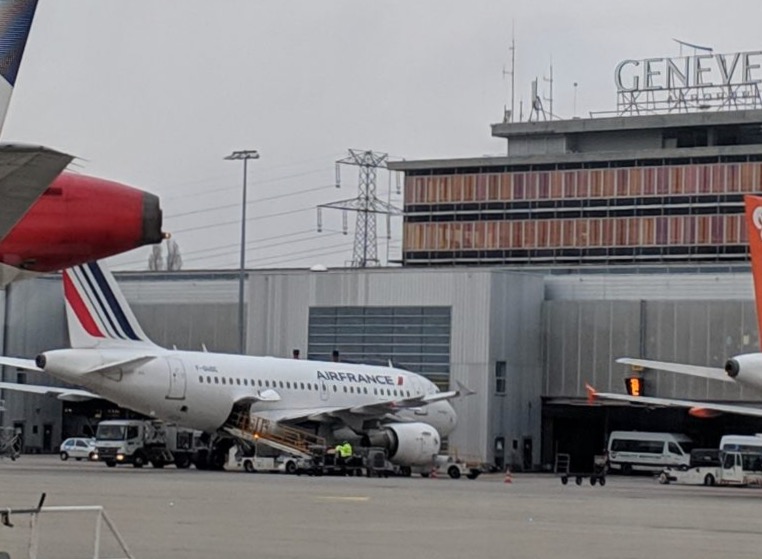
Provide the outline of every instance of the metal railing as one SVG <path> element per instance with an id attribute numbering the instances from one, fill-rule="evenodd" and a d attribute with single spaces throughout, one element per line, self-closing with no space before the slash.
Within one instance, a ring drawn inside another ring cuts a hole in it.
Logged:
<path id="1" fill-rule="evenodd" d="M 60 506 L 44 507 L 43 504 L 47 495 L 43 493 L 37 507 L 28 509 L 0 509 L 0 522 L 4 527 L 11 528 L 15 527 L 12 521 L 14 516 L 31 515 L 31 530 L 28 547 L 28 559 L 38 559 L 40 532 L 39 520 L 41 515 L 81 512 L 95 512 L 96 516 L 94 530 L 92 559 L 101 559 L 101 545 L 104 526 L 113 537 L 124 555 L 124 559 L 134 559 L 125 542 L 115 525 L 102 506 Z M 8 554 L 0 550 L 0 558 L 4 555 L 8 558 Z M 113 556 L 109 559 L 118 559 Z"/>
<path id="2" fill-rule="evenodd" d="M 282 425 L 246 412 L 232 415 L 228 422 L 228 426 L 244 434 L 246 438 L 252 442 L 275 443 L 304 454 L 310 454 L 310 448 L 314 446 L 325 446 L 325 439 L 303 430 Z"/>

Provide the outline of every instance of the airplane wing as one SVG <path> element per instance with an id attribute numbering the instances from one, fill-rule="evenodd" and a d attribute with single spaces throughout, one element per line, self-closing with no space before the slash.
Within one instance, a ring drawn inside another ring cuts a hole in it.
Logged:
<path id="1" fill-rule="evenodd" d="M 380 419 L 388 418 L 392 414 L 403 409 L 422 407 L 428 404 L 470 395 L 476 393 L 456 380 L 457 389 L 445 392 L 428 394 L 423 396 L 394 400 L 359 406 L 342 406 L 305 409 L 251 410 L 256 415 L 275 422 L 326 421 L 333 419 L 343 414 L 348 414 L 364 418 L 372 418 L 376 417 Z"/>
<path id="2" fill-rule="evenodd" d="M 13 367 L 20 369 L 35 371 L 40 372 L 44 372 L 36 365 L 35 360 L 0 356 L 0 365 L 8 366 Z"/>
<path id="3" fill-rule="evenodd" d="M 683 364 L 640 359 L 628 358 L 619 358 L 615 362 L 623 364 L 657 370 L 721 381 L 722 382 L 736 382 L 726 374 L 724 369 Z"/>
<path id="4" fill-rule="evenodd" d="M 83 375 L 95 374 L 96 373 L 105 374 L 127 369 L 136 368 L 149 362 L 157 357 L 153 355 L 140 355 L 142 356 L 133 357 L 119 361 L 109 363 L 84 371 Z M 35 360 L 17 358 L 0 356 L 0 365 L 9 366 L 22 369 L 40 372 L 45 372 L 37 366 Z"/>
<path id="5" fill-rule="evenodd" d="M 0 382 L 0 389 L 5 390 L 17 391 L 45 395 L 51 395 L 56 396 L 59 400 L 75 402 L 83 401 L 91 399 L 99 399 L 103 397 L 85 390 L 62 387 L 58 387 L 38 385 L 33 385 L 4 382 Z"/>
<path id="6" fill-rule="evenodd" d="M 616 401 L 622 401 L 644 406 L 669 407 L 679 407 L 688 408 L 691 415 L 702 417 L 711 417 L 724 413 L 762 417 L 762 408 L 729 404 L 720 404 L 687 400 L 627 395 L 615 393 L 604 393 L 598 392 L 592 387 L 587 384 L 588 398 L 590 402 L 598 399 Z"/>
<path id="7" fill-rule="evenodd" d="M 0 144 L 0 202 L 0 239 L 6 236 L 15 225 L 72 160 L 72 156 L 43 147 L 14 144 Z"/>

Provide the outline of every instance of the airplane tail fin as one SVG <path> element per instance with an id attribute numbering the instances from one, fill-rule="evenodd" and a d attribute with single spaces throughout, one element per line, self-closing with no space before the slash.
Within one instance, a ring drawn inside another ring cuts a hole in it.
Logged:
<path id="1" fill-rule="evenodd" d="M 754 287 L 757 318 L 760 340 L 760 344 L 762 347 L 762 197 L 749 195 L 744 196 L 747 230 L 749 240 Z"/>
<path id="2" fill-rule="evenodd" d="M 4 122 L 28 37 L 29 35 L 38 0 L 0 0 L 0 131 Z"/>
<path id="3" fill-rule="evenodd" d="M 113 276 L 102 262 L 92 262 L 67 269 L 63 273 L 67 321 L 71 348 L 117 348 L 156 347 L 145 334 L 127 303 Z"/>

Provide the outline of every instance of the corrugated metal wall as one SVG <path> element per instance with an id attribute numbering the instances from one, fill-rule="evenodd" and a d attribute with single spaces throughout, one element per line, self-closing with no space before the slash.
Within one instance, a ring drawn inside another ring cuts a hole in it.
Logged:
<path id="1" fill-rule="evenodd" d="M 499 431 L 510 439 L 527 433 L 539 440 L 539 416 L 536 422 L 519 421 L 518 417 L 536 417 L 527 413 L 527 406 L 539 414 L 539 385 L 535 391 L 531 382 L 522 384 L 527 373 L 539 379 L 540 369 L 537 345 L 543 285 L 541 276 L 484 270 L 391 270 L 387 269 L 316 272 L 253 272 L 249 296 L 252 308 L 249 318 L 248 348 L 251 353 L 287 357 L 296 347 L 306 354 L 309 307 L 372 306 L 447 306 L 451 308 L 452 324 L 450 386 L 459 380 L 478 394 L 453 402 L 459 417 L 459 427 L 450 438 L 450 445 L 461 454 L 492 460 L 493 436 Z M 498 357 L 509 362 L 510 396 L 496 398 L 494 394 L 494 364 Z M 494 430 L 490 425 L 496 413 L 503 418 Z M 535 368 L 526 370 L 531 361 Z M 493 411 L 500 404 L 502 412 Z M 517 322 L 515 316 L 525 317 Z"/>
<path id="2" fill-rule="evenodd" d="M 628 367 L 614 363 L 617 358 L 626 356 L 718 367 L 722 368 L 726 359 L 736 354 L 757 351 L 759 347 L 755 309 L 752 301 L 687 300 L 683 301 L 556 301 L 544 303 L 545 340 L 543 395 L 553 397 L 584 397 L 586 381 L 600 390 L 624 392 L 623 378 L 631 373 Z M 652 371 L 645 371 L 646 389 L 649 395 L 702 400 L 746 400 L 758 398 L 758 394 L 732 384 Z"/>

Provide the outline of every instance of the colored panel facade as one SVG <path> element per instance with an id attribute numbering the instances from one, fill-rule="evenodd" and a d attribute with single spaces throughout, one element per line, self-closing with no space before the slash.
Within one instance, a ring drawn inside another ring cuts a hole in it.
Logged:
<path id="1" fill-rule="evenodd" d="M 715 262 L 747 260 L 746 235 L 743 219 L 743 194 L 762 192 L 762 163 L 757 155 L 707 158 L 608 163 L 552 165 L 491 168 L 408 170 L 405 181 L 405 219 L 403 249 L 405 265 L 465 264 L 562 264 L 664 262 Z"/>

